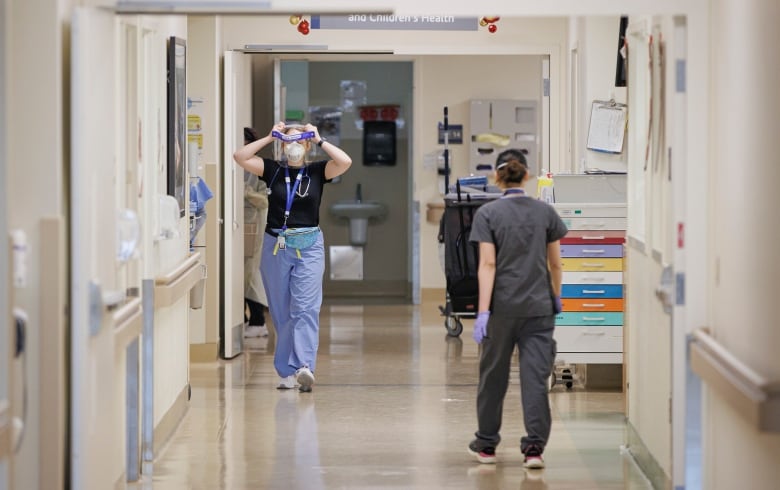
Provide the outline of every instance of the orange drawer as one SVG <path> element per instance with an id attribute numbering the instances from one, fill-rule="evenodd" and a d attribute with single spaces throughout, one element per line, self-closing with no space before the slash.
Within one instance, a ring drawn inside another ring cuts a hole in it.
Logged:
<path id="1" fill-rule="evenodd" d="M 617 312 L 623 311 L 624 305 L 624 301 L 622 298 L 618 299 L 601 299 L 566 298 L 562 299 L 563 311 L 571 312 L 576 311 L 594 311 Z"/>

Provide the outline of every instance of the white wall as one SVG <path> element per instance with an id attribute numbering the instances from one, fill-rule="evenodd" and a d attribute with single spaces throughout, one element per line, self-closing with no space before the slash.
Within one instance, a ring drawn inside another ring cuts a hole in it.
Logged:
<path id="1" fill-rule="evenodd" d="M 145 232 L 143 236 L 143 278 L 150 279 L 164 275 L 177 267 L 189 254 L 189 230 L 188 213 L 179 220 L 178 236 L 163 240 L 159 235 L 159 197 L 167 194 L 167 141 L 165 132 L 167 127 L 167 89 L 166 40 L 171 36 L 187 39 L 187 19 L 183 16 L 142 16 L 135 18 L 139 26 L 153 39 L 142 63 L 145 68 L 148 85 L 140 99 L 144 109 L 142 125 L 146 130 L 144 140 L 144 188 L 143 199 Z M 186 298 L 167 308 L 156 308 L 154 320 L 154 424 L 158 424 L 188 384 L 189 354 L 189 311 Z"/>
<path id="2" fill-rule="evenodd" d="M 471 32 L 428 32 L 408 31 L 399 36 L 397 31 L 359 31 L 359 37 L 352 31 L 313 31 L 305 38 L 283 17 L 235 17 L 223 17 L 223 46 L 227 49 L 241 49 L 247 44 L 324 44 L 333 51 L 394 51 L 402 59 L 421 60 L 417 65 L 415 101 L 414 140 L 417 144 L 414 149 L 414 199 L 420 201 L 423 221 L 421 225 L 421 284 L 423 288 L 444 288 L 444 277 L 438 262 L 437 225 L 424 221 L 426 203 L 435 200 L 441 201 L 435 173 L 422 170 L 423 154 L 441 148 L 436 142 L 436 123 L 441 120 L 443 105 L 450 106 L 450 123 L 464 123 L 464 130 L 468 129 L 468 100 L 472 98 L 530 98 L 539 97 L 541 69 L 539 64 L 519 55 L 534 55 L 549 54 L 551 58 L 551 167 L 556 172 L 566 157 L 566 120 L 567 100 L 565 79 L 566 67 L 567 23 L 566 18 L 500 19 L 497 33 L 491 35 L 484 28 Z M 454 155 L 454 176 L 467 172 L 465 145 L 460 150 L 451 144 Z M 445 54 L 475 55 L 467 58 L 446 58 Z"/>
<path id="3" fill-rule="evenodd" d="M 483 98 L 540 100 L 541 59 L 535 56 L 487 56 L 422 56 L 417 58 L 415 78 L 417 111 L 415 115 L 415 199 L 420 201 L 423 219 L 425 207 L 428 203 L 442 203 L 442 196 L 439 191 L 436 172 L 425 168 L 421 164 L 425 154 L 443 149 L 437 142 L 438 132 L 437 123 L 443 120 L 443 106 L 448 106 L 450 124 L 463 124 L 464 135 L 470 135 L 470 100 Z M 423 221 L 420 226 L 421 240 L 421 283 L 423 288 L 444 288 L 445 280 L 438 258 L 438 223 Z M 449 145 L 452 166 L 451 183 L 456 177 L 469 175 L 469 144 L 466 140 L 463 145 Z"/>
<path id="4" fill-rule="evenodd" d="M 5 37 L 8 70 L 5 88 L 8 94 L 5 155 L 7 159 L 5 182 L 7 193 L 3 197 L 13 210 L 8 216 L 8 228 L 24 230 L 28 243 L 27 286 L 14 291 L 15 305 L 25 310 L 30 320 L 27 332 L 27 362 L 28 410 L 24 440 L 12 472 L 16 488 L 38 488 L 40 455 L 39 409 L 41 377 L 49 375 L 41 370 L 40 345 L 46 338 L 41 325 L 41 276 L 40 259 L 42 248 L 59 245 L 43 243 L 40 238 L 40 220 L 46 216 L 65 217 L 64 179 L 65 163 L 63 149 L 66 145 L 61 124 L 67 113 L 63 96 L 63 68 L 66 50 L 64 18 L 71 2 L 60 0 L 12 0 L 7 2 L 8 23 L 1 35 Z M 15 413 L 21 413 L 21 390 L 16 391 Z M 62 323 L 45 326 L 58 332 L 65 327 Z M 54 366 L 55 373 L 65 366 Z"/>
<path id="5" fill-rule="evenodd" d="M 221 19 L 214 16 L 188 16 L 187 21 L 188 43 L 187 77 L 188 89 L 188 96 L 203 98 L 202 112 L 204 116 L 203 131 L 204 135 L 201 164 L 214 164 L 220 160 L 220 131 L 221 99 L 220 76 L 221 71 L 220 58 L 222 53 L 217 43 L 220 35 L 221 25 Z"/>
<path id="6" fill-rule="evenodd" d="M 578 144 L 574 152 L 574 167 L 569 170 L 575 173 L 580 173 L 587 169 L 593 170 L 598 169 L 608 171 L 626 171 L 626 152 L 620 155 L 611 155 L 586 149 L 593 100 L 608 100 L 612 98 L 619 103 L 626 103 L 626 88 L 615 86 L 615 74 L 620 18 L 618 15 L 605 17 L 581 17 L 576 20 L 576 47 L 578 55 L 578 71 L 579 77 L 577 117 L 577 138 Z"/>
<path id="7" fill-rule="evenodd" d="M 190 344 L 211 344 L 212 359 L 216 359 L 220 320 L 219 305 L 219 279 L 220 275 L 219 248 L 218 202 L 220 198 L 219 184 L 217 168 L 222 159 L 221 147 L 222 129 L 221 113 L 222 109 L 221 66 L 221 18 L 213 16 L 191 16 L 187 18 L 188 40 L 188 59 L 187 64 L 188 96 L 203 98 L 202 111 L 203 148 L 199 163 L 200 167 L 200 177 L 206 181 L 215 196 L 206 205 L 207 221 L 196 238 L 196 245 L 207 247 L 198 249 L 205 257 L 208 278 L 206 285 L 204 307 L 199 310 L 190 310 Z M 218 178 L 215 182 L 208 181 L 207 174 Z"/>
<path id="8" fill-rule="evenodd" d="M 780 77 L 780 31 L 776 28 L 780 15 L 780 4 L 773 0 L 718 0 L 713 3 L 711 30 L 712 80 L 711 104 L 715 107 L 712 119 L 712 177 L 709 188 L 713 222 L 710 236 L 713 252 L 709 265 L 713 271 L 713 281 L 708 290 L 712 300 L 710 328 L 717 341 L 753 369 L 770 379 L 780 379 L 780 332 L 773 306 L 777 300 L 776 283 L 780 268 L 776 250 L 780 237 L 776 212 L 780 201 L 776 186 L 780 179 L 777 152 L 777 137 L 780 132 L 778 117 L 780 98 L 776 82 Z M 780 434 L 762 434 L 746 424 L 721 396 L 705 389 L 703 430 L 704 465 L 706 469 L 704 487 L 713 489 L 746 488 L 765 489 L 776 488 L 780 479 Z M 736 472 L 733 468 L 750 468 L 745 472 Z"/>
<path id="9" fill-rule="evenodd" d="M 7 195 L 6 185 L 7 181 L 6 172 L 7 159 L 6 148 L 6 74 L 9 70 L 6 65 L 7 55 L 6 51 L 7 18 L 5 0 L 0 0 L 0 196 Z M 8 298 L 11 281 L 8 260 L 8 245 L 6 240 L 0 240 L 0 312 L 4 312 L 0 318 L 0 345 L 11 346 L 11 321 Z M 7 402 L 9 398 L 10 349 L 0 349 L 0 399 Z M 0 236 L 7 236 L 7 202 L 3 196 L 0 200 Z M 0 487 L 5 488 L 9 485 L 9 458 L 0 458 Z"/>

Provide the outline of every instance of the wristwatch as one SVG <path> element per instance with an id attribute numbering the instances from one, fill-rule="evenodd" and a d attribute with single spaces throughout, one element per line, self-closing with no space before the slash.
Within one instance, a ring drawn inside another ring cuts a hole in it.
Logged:
<path id="1" fill-rule="evenodd" d="M 320 140 L 316 143 L 318 147 L 322 147 L 322 144 L 327 141 L 325 138 L 320 138 Z"/>

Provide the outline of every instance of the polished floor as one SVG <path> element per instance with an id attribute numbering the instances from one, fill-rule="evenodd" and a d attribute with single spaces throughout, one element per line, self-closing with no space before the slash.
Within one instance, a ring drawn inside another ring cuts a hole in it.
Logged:
<path id="1" fill-rule="evenodd" d="M 273 339 L 248 339 L 246 353 L 229 362 L 191 366 L 192 401 L 187 414 L 153 466 L 153 474 L 137 487 L 160 489 L 455 489 L 643 489 L 651 486 L 622 448 L 624 437 L 623 395 L 618 392 L 595 392 L 576 387 L 570 391 L 559 385 L 552 390 L 553 429 L 545 455 L 547 469 L 524 471 L 518 444 L 523 432 L 516 368 L 506 400 L 498 465 L 480 465 L 465 450 L 476 428 L 475 403 L 478 357 L 477 345 L 469 338 L 470 322 L 461 338 L 448 337 L 435 305 L 334 305 L 323 306 L 320 350 L 313 393 L 275 390 L 277 378 L 272 366 Z"/>

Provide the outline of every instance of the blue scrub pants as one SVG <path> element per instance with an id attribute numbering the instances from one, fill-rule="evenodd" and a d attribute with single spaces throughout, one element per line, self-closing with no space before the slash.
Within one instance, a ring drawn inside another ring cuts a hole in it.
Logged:
<path id="1" fill-rule="evenodd" d="M 315 244 L 303 250 L 297 250 L 289 247 L 279 250 L 274 254 L 277 239 L 267 233 L 263 242 L 262 258 L 260 269 L 267 296 L 269 310 L 276 329 L 276 344 L 274 358 L 274 366 L 280 377 L 286 377 L 294 374 L 297 369 L 306 366 L 314 373 L 316 366 L 316 358 L 319 340 L 319 316 L 322 300 L 322 284 L 324 272 L 324 241 L 321 231 Z"/>

